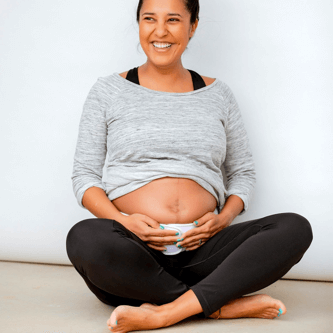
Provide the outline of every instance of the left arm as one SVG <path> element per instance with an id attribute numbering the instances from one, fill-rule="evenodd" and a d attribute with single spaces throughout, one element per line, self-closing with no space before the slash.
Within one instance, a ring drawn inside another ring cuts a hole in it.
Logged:
<path id="1" fill-rule="evenodd" d="M 223 228 L 229 226 L 235 218 L 236 217 L 243 211 L 244 207 L 244 203 L 242 199 L 236 195 L 230 195 L 227 199 L 222 210 L 221 211 L 219 215 L 218 213 L 219 220 Z"/>
<path id="2" fill-rule="evenodd" d="M 250 146 L 248 137 L 242 118 L 238 105 L 232 92 L 226 84 L 224 88 L 225 104 L 228 111 L 228 116 L 226 121 L 225 130 L 227 140 L 226 145 L 226 155 L 224 163 L 223 163 L 226 176 L 226 187 L 227 191 L 226 196 L 236 195 L 243 201 L 244 205 L 243 210 L 238 214 L 244 214 L 248 209 L 249 202 L 252 195 L 256 180 L 256 175 L 254 162 Z"/>
<path id="3" fill-rule="evenodd" d="M 193 250 L 199 247 L 199 240 L 202 239 L 202 244 L 224 228 L 230 225 L 236 216 L 245 212 L 248 208 L 249 201 L 256 181 L 256 176 L 253 159 L 248 138 L 238 105 L 232 92 L 228 86 L 224 84 L 223 92 L 225 107 L 227 111 L 227 116 L 225 125 L 226 141 L 226 155 L 224 163 L 227 185 L 226 201 L 219 215 L 210 212 L 198 219 L 196 224 L 197 228 L 190 230 L 184 234 L 184 241 L 177 243 L 189 250 Z"/>

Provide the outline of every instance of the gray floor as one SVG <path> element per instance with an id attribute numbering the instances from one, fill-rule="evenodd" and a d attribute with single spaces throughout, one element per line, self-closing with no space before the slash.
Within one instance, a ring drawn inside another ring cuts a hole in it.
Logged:
<path id="1" fill-rule="evenodd" d="M 90 292 L 81 278 L 76 272 L 73 267 L 9 262 L 0 262 L 0 333 L 76 333 L 111 332 L 107 329 L 106 322 L 113 308 L 102 303 Z M 183 332 L 200 333 L 208 332 L 277 333 L 286 332 L 301 333 L 320 333 L 333 332 L 333 283 L 296 281 L 281 280 L 262 291 L 283 301 L 287 308 L 287 314 L 274 320 L 260 319 L 245 319 L 223 320 L 201 319 L 194 316 L 168 328 L 150 331 L 154 332 L 177 333 Z"/>

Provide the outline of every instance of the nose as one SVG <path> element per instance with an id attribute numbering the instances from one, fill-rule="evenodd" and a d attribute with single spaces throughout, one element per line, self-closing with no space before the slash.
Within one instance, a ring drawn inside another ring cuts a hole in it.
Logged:
<path id="1" fill-rule="evenodd" d="M 165 21 L 159 21 L 161 22 L 157 22 L 155 28 L 155 32 L 156 36 L 162 37 L 163 36 L 164 36 L 168 34 L 168 31 L 164 22 Z"/>

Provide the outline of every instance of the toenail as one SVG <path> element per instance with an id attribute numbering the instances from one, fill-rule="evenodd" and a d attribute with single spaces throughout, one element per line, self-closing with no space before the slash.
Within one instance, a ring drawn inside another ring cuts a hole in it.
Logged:
<path id="1" fill-rule="evenodd" d="M 282 315 L 282 311 L 283 312 L 281 308 L 279 310 L 280 315 L 281 313 Z"/>
<path id="2" fill-rule="evenodd" d="M 117 326 L 117 322 L 116 320 L 116 324 Z"/>

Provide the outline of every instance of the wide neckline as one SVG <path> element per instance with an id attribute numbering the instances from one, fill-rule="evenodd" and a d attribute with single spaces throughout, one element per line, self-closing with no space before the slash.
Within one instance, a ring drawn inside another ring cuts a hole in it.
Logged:
<path id="1" fill-rule="evenodd" d="M 196 90 L 191 91 L 187 92 L 178 92 L 180 93 L 175 92 L 171 92 L 159 91 L 151 89 L 148 88 L 141 85 L 139 85 L 119 75 L 120 74 L 116 72 L 112 74 L 115 78 L 119 79 L 124 82 L 125 82 L 133 87 L 149 92 L 162 95 L 176 95 L 178 96 L 195 94 L 209 89 L 217 84 L 218 78 L 215 78 L 215 81 L 209 85 Z"/>

